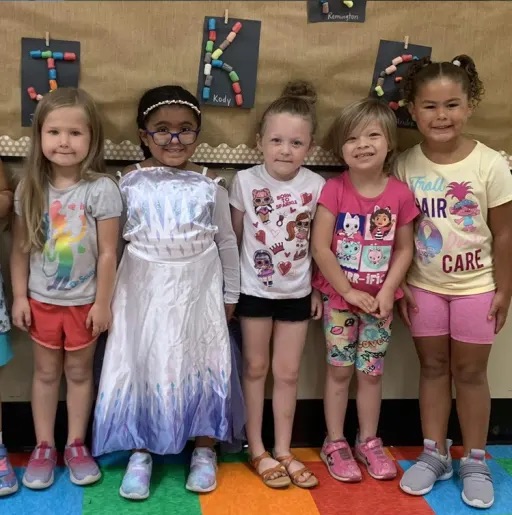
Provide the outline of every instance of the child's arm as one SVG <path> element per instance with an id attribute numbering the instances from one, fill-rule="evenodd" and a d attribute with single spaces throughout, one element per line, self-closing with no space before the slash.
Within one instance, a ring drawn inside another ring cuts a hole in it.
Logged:
<path id="1" fill-rule="evenodd" d="M 23 225 L 21 216 L 16 215 L 14 220 L 13 229 L 13 236 L 10 262 L 11 276 L 11 280 L 13 292 L 13 303 L 12 312 L 13 322 L 15 326 L 22 330 L 27 331 L 31 324 L 31 315 L 30 306 L 28 300 L 28 285 L 29 269 L 30 253 L 23 250 Z"/>
<path id="2" fill-rule="evenodd" d="M 332 238 L 334 230 L 336 218 L 329 210 L 322 205 L 319 205 L 315 215 L 312 234 L 312 255 L 319 269 L 325 278 L 337 292 L 341 296 L 349 303 L 360 308 L 367 313 L 373 312 L 377 306 L 374 298 L 366 292 L 358 291 L 352 287 L 331 249 Z"/>
<path id="3" fill-rule="evenodd" d="M 240 273 L 239 252 L 237 244 L 237 239 L 232 224 L 230 215 L 229 202 L 227 190 L 218 185 L 214 216 L 214 223 L 219 228 L 214 238 L 218 249 L 223 271 L 224 283 L 224 300 L 227 319 L 229 321 L 232 316 L 240 294 Z"/>
<path id="4" fill-rule="evenodd" d="M 241 211 L 232 206 L 231 207 L 231 217 L 233 229 L 235 233 L 238 247 L 240 247 L 242 240 L 243 236 L 244 220 L 244 212 Z"/>
<path id="5" fill-rule="evenodd" d="M 391 313 L 393 308 L 395 293 L 404 279 L 412 261 L 413 256 L 414 236 L 414 226 L 412 221 L 396 229 L 396 231 L 393 254 L 388 272 L 385 280 L 379 292 L 376 297 L 379 303 L 379 316 L 386 319 Z"/>
<path id="6" fill-rule="evenodd" d="M 512 291 L 512 269 L 510 261 L 510 257 L 512 254 L 512 202 L 508 202 L 499 206 L 489 209 L 488 223 L 493 235 L 493 252 L 494 270 L 496 286 L 496 293 L 493 300 L 489 314 L 489 319 L 496 318 L 496 334 L 500 331 L 505 323 L 508 313 Z"/>
<path id="7" fill-rule="evenodd" d="M 11 210 L 13 202 L 13 194 L 8 184 L 2 162 L 0 160 L 0 218 L 3 218 L 9 214 Z"/>
<path id="8" fill-rule="evenodd" d="M 119 234 L 119 217 L 96 221 L 98 245 L 98 255 L 96 275 L 97 275 L 97 287 L 95 300 L 94 304 L 89 312 L 86 323 L 87 328 L 92 327 L 92 333 L 93 337 L 97 336 L 101 333 L 109 329 L 112 317 L 110 307 L 114 289 L 116 273 L 117 257 L 117 250 Z"/>

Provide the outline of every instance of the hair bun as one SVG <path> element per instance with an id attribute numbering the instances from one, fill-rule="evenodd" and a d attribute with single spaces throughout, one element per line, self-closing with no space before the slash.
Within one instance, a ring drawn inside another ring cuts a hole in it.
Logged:
<path id="1" fill-rule="evenodd" d="M 288 83 L 283 90 L 281 97 L 295 97 L 300 98 L 309 102 L 313 104 L 316 103 L 317 98 L 317 94 L 315 88 L 310 82 L 301 80 L 296 80 Z"/>
<path id="2" fill-rule="evenodd" d="M 468 72 L 476 70 L 476 68 L 475 64 L 473 60 L 470 56 L 464 54 L 454 57 L 454 59 L 450 63 L 455 64 Z M 457 62 L 461 64 L 456 64 Z"/>

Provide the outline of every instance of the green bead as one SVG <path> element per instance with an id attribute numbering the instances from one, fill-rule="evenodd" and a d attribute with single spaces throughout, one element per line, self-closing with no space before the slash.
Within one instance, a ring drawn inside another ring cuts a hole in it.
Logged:
<path id="1" fill-rule="evenodd" d="M 239 81 L 239 77 L 237 73 L 235 71 L 231 71 L 229 74 L 229 76 L 232 82 L 237 82 Z"/>
<path id="2" fill-rule="evenodd" d="M 52 56 L 52 52 L 50 51 L 44 51 L 41 53 L 41 57 L 44 59 L 51 58 Z"/>
<path id="3" fill-rule="evenodd" d="M 213 41 L 208 41 L 206 45 L 206 52 L 211 52 L 213 51 L 213 47 L 214 45 Z"/>

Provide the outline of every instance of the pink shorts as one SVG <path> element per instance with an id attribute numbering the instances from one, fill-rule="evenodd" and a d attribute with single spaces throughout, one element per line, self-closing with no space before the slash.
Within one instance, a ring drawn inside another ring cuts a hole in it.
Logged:
<path id="1" fill-rule="evenodd" d="M 495 292 L 491 291 L 486 293 L 470 295 L 450 295 L 431 292 L 413 286 L 409 286 L 418 307 L 418 313 L 409 310 L 409 315 L 411 322 L 411 332 L 413 337 L 426 337 L 450 335 L 452 339 L 465 343 L 480 344 L 492 344 L 495 339 L 495 320 L 488 320 L 488 314 Z"/>

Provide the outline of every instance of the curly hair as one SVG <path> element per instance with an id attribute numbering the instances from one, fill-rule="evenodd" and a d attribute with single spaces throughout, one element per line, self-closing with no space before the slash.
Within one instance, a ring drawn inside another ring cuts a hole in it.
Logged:
<path id="1" fill-rule="evenodd" d="M 479 104 L 485 91 L 482 82 L 479 77 L 475 64 L 472 58 L 463 54 L 457 56 L 450 62 L 432 62 L 429 57 L 413 62 L 402 82 L 402 86 L 404 99 L 408 102 L 414 102 L 420 88 L 426 83 L 441 77 L 446 77 L 459 84 L 467 95 L 469 104 L 474 108 Z"/>

